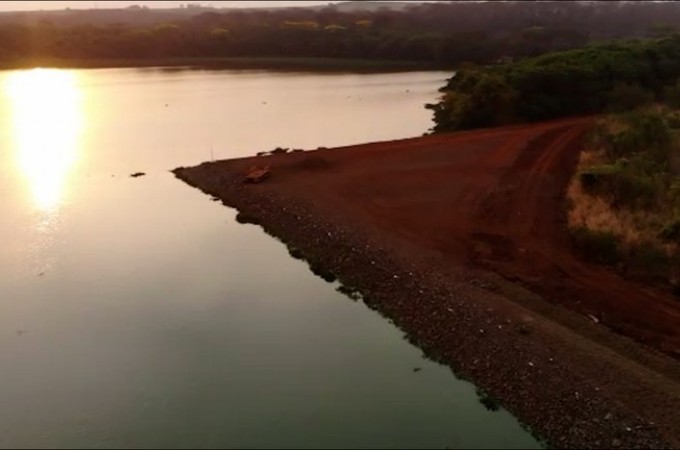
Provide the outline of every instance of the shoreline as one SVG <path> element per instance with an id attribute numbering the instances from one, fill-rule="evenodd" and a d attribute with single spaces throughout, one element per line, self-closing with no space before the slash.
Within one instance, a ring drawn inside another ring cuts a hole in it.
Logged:
<path id="1" fill-rule="evenodd" d="M 585 319 L 534 298 L 521 302 L 507 293 L 522 289 L 482 270 L 448 266 L 434 254 L 424 254 L 420 260 L 406 258 L 380 231 L 366 228 L 360 222 L 309 202 L 302 197 L 267 185 L 243 185 L 241 168 L 258 158 L 241 158 L 172 171 L 180 179 L 238 210 L 241 217 L 258 224 L 269 234 L 279 239 L 306 259 L 310 265 L 336 276 L 344 286 L 361 293 L 365 304 L 393 322 L 428 357 L 450 367 L 459 377 L 472 381 L 554 447 L 585 447 L 600 448 L 623 447 L 677 447 L 680 443 L 679 432 L 674 427 L 678 403 L 678 365 L 662 354 L 640 349 L 636 344 L 607 330 L 597 329 Z M 267 160 L 275 162 L 292 155 L 278 155 Z M 592 340 L 597 334 L 604 334 L 607 342 Z M 551 314 L 566 317 L 563 321 L 552 320 Z M 564 326 L 570 321 L 576 323 L 575 327 Z M 530 296 L 525 291 L 518 296 Z"/>
<path id="2" fill-rule="evenodd" d="M 201 69 L 230 70 L 269 70 L 307 72 L 326 72 L 375 73 L 421 71 L 451 71 L 456 70 L 449 65 L 415 61 L 374 60 L 319 58 L 254 57 L 253 57 L 186 57 L 182 58 L 141 58 L 137 59 L 125 58 L 101 59 L 34 58 L 23 60 L 0 60 L 0 70 L 11 70 L 41 68 L 80 69 L 115 68 L 164 68 L 181 70 L 186 68 Z"/>

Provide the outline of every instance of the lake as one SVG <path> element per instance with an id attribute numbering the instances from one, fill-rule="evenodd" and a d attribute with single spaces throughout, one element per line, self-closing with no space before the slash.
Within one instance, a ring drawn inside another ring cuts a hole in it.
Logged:
<path id="1" fill-rule="evenodd" d="M 457 379 L 448 368 L 427 360 L 392 324 L 362 304 L 335 291 L 335 287 L 314 276 L 305 263 L 291 258 L 285 246 L 253 225 L 238 225 L 234 211 L 174 178 L 169 170 L 210 160 L 252 155 L 278 146 L 308 149 L 417 136 L 431 127 L 431 114 L 422 105 L 433 101 L 448 72 L 422 72 L 387 74 L 327 74 L 160 69 L 36 70 L 0 72 L 0 233 L 4 239 L 0 252 L 0 447 L 91 447 L 407 448 L 540 447 L 539 443 L 506 410 L 489 411 L 481 404 L 474 385 Z M 132 172 L 146 172 L 144 177 L 130 178 Z"/>

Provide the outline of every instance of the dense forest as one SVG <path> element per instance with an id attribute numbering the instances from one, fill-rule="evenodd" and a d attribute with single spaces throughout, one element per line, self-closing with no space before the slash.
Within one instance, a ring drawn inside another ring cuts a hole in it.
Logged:
<path id="1" fill-rule="evenodd" d="M 518 121 L 534 121 L 566 116 L 615 111 L 626 111 L 654 101 L 661 101 L 676 106 L 680 93 L 680 34 L 662 38 L 624 41 L 593 45 L 582 48 L 550 53 L 505 64 L 487 66 L 463 65 L 441 90 L 442 95 L 438 103 L 427 106 L 434 111 L 435 131 L 446 131 L 491 126 Z"/>
<path id="2" fill-rule="evenodd" d="M 591 42 L 626 37 L 651 37 L 671 34 L 680 20 L 680 3 L 667 2 L 462 2 L 416 3 L 405 5 L 371 3 L 371 7 L 359 7 L 357 3 L 351 2 L 321 7 L 236 10 L 205 8 L 197 6 L 173 10 L 158 10 L 136 7 L 117 10 L 71 10 L 0 14 L 0 62 L 47 58 L 57 58 L 69 60 L 222 57 L 278 57 L 337 58 L 424 61 L 454 66 L 463 62 L 484 63 L 505 59 L 533 56 L 547 52 L 579 47 Z"/>

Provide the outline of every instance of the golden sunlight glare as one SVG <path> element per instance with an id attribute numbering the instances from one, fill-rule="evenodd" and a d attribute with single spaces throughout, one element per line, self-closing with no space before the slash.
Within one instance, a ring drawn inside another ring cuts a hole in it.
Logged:
<path id="1" fill-rule="evenodd" d="M 68 176 L 78 156 L 78 140 L 82 126 L 81 96 L 76 81 L 76 76 L 73 72 L 54 69 L 34 69 L 12 73 L 7 79 L 5 86 L 6 94 L 10 100 L 12 121 L 13 145 L 18 164 L 29 185 L 35 205 L 41 210 L 50 211 L 56 208 L 62 199 Z"/>

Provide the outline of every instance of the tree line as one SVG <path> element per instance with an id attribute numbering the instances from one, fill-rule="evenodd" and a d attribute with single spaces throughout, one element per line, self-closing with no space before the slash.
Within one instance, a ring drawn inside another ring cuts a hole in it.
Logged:
<path id="1" fill-rule="evenodd" d="M 434 111 L 434 132 L 493 126 L 520 121 L 532 121 L 609 111 L 626 111 L 654 101 L 665 102 L 674 106 L 680 101 L 680 35 L 674 35 L 663 38 L 631 40 L 590 45 L 582 48 L 550 53 L 505 64 L 490 66 L 463 65 L 441 90 L 442 94 L 439 102 L 426 106 Z"/>
<path id="2" fill-rule="evenodd" d="M 444 2 L 433 4 L 417 4 L 396 10 L 385 7 L 369 10 L 344 8 L 342 4 L 320 8 L 295 8 L 236 10 L 196 9 L 195 13 L 174 14 L 141 9 L 101 11 L 62 11 L 0 16 L 0 59 L 6 61 L 36 58 L 89 59 L 127 59 L 201 57 L 308 57 L 424 61 L 455 66 L 463 62 L 486 63 L 503 58 L 519 58 L 538 55 L 546 52 L 575 48 L 599 40 L 626 37 L 647 37 L 672 33 L 674 23 L 680 23 L 680 3 L 615 2 Z"/>

